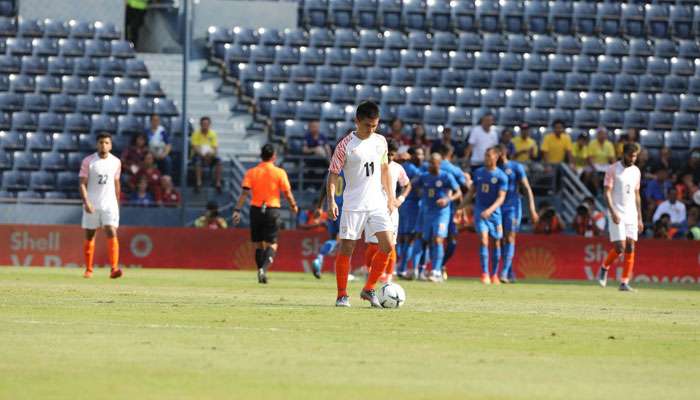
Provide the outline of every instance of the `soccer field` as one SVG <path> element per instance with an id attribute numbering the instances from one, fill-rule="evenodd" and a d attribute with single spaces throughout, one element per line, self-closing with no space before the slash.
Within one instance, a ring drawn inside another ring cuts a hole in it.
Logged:
<path id="1" fill-rule="evenodd" d="M 352 309 L 335 309 L 335 278 L 328 274 L 319 282 L 309 275 L 271 273 L 271 285 L 259 286 L 253 272 L 166 270 L 127 270 L 124 279 L 110 281 L 105 270 L 97 270 L 93 280 L 84 280 L 77 269 L 12 268 L 0 268 L 0 399 L 367 399 L 371 397 L 398 399 L 697 399 L 700 388 L 700 292 L 696 286 L 641 287 L 638 293 L 620 293 L 614 288 L 602 289 L 587 283 L 521 283 L 509 286 L 485 287 L 473 280 L 453 280 L 441 285 L 401 281 L 407 293 L 407 304 L 400 310 L 375 310 L 359 300 L 360 282 L 351 283 Z"/>

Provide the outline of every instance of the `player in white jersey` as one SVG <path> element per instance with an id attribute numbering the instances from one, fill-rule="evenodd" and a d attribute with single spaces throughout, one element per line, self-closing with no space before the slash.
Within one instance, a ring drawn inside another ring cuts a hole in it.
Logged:
<path id="1" fill-rule="evenodd" d="M 390 179 L 391 188 L 396 192 L 401 188 L 401 194 L 396 199 L 394 203 L 395 208 L 391 215 L 392 229 L 391 239 L 394 249 L 390 254 L 384 272 L 380 277 L 379 281 L 385 283 L 391 281 L 394 271 L 394 267 L 397 258 L 396 249 L 396 241 L 399 223 L 399 208 L 405 200 L 411 190 L 411 183 L 402 165 L 395 161 L 399 146 L 397 142 L 393 140 L 389 140 L 388 145 L 388 151 Z M 378 239 L 374 236 L 370 235 L 366 225 L 365 230 L 365 240 L 367 244 L 365 255 L 365 263 L 369 266 L 374 256 L 378 250 Z"/>
<path id="2" fill-rule="evenodd" d="M 79 174 L 80 182 L 79 190 L 83 203 L 82 227 L 85 231 L 84 251 L 86 264 L 84 278 L 92 277 L 96 230 L 102 226 L 108 238 L 108 256 L 111 267 L 110 278 L 119 278 L 123 274 L 118 264 L 119 245 L 117 235 L 117 230 L 119 223 L 119 209 L 121 160 L 110 153 L 112 146 L 111 134 L 102 133 L 97 136 L 97 152 L 86 157 L 82 162 Z"/>
<path id="3" fill-rule="evenodd" d="M 634 165 L 640 149 L 635 143 L 624 144 L 622 160 L 615 163 L 609 167 L 605 175 L 604 183 L 605 191 L 605 199 L 609 214 L 609 233 L 613 247 L 609 252 L 607 257 L 600 269 L 598 279 L 599 283 L 602 287 L 606 287 L 609 268 L 616 259 L 624 252 L 624 267 L 619 291 L 633 291 L 629 284 L 634 264 L 635 250 L 635 243 L 638 238 L 638 234 L 644 230 L 641 211 L 640 182 L 641 174 L 639 168 Z"/>
<path id="4" fill-rule="evenodd" d="M 391 187 L 386 138 L 374 132 L 379 122 L 379 107 L 373 102 L 365 101 L 358 105 L 355 116 L 356 131 L 351 133 L 338 143 L 334 152 L 329 169 L 327 188 L 327 196 L 329 217 L 334 220 L 338 218 L 339 210 L 335 201 L 336 185 L 340 172 L 344 174 L 345 186 L 343 194 L 343 206 L 339 232 L 340 245 L 335 264 L 338 295 L 336 299 L 336 307 L 350 307 L 347 291 L 347 283 L 351 257 L 356 243 L 367 226 L 368 236 L 376 236 L 379 243 L 379 250 L 372 260 L 366 284 L 360 295 L 362 299 L 369 301 L 372 307 L 381 307 L 374 290 L 374 286 L 382 273 L 393 247 L 391 239 L 392 226 L 390 215 L 395 207 L 395 195 Z"/>

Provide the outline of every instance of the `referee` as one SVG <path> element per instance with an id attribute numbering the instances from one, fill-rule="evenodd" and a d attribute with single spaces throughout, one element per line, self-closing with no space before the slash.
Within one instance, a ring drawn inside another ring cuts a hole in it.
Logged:
<path id="1" fill-rule="evenodd" d="M 297 204 L 292 193 L 287 174 L 283 169 L 275 166 L 276 156 L 274 147 L 270 144 L 265 144 L 261 150 L 261 163 L 246 172 L 242 184 L 243 191 L 232 214 L 234 226 L 240 222 L 241 209 L 245 203 L 247 197 L 251 195 L 250 219 L 251 239 L 255 247 L 255 258 L 258 271 L 258 283 L 267 284 L 266 271 L 273 262 L 277 249 L 277 237 L 279 226 L 280 193 L 284 194 L 294 214 L 298 212 Z"/>

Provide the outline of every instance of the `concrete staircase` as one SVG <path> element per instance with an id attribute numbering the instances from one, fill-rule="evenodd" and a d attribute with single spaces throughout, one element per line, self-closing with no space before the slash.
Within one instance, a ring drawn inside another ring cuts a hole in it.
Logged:
<path id="1" fill-rule="evenodd" d="M 223 178 L 224 182 L 224 195 L 219 195 L 205 183 L 202 193 L 195 193 L 191 187 L 182 191 L 189 205 L 203 205 L 206 201 L 216 199 L 221 206 L 229 203 L 237 194 L 240 183 L 240 173 L 235 171 L 230 160 L 235 159 L 245 161 L 258 159 L 260 147 L 267 139 L 263 133 L 254 129 L 246 129 L 251 126 L 252 116 L 242 110 L 234 94 L 224 94 L 220 89 L 222 81 L 217 73 L 205 71 L 206 60 L 197 60 L 189 62 L 188 69 L 187 114 L 194 128 L 198 127 L 200 116 L 210 116 L 213 128 L 218 133 L 219 145 L 219 154 L 224 162 Z M 172 54 L 139 53 L 138 57 L 144 61 L 150 73 L 152 79 L 160 81 L 161 86 L 168 98 L 174 100 L 182 112 L 182 54 Z"/>

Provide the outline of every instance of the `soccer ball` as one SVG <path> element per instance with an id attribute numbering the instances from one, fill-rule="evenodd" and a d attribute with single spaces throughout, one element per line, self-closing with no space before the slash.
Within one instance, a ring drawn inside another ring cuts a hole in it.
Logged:
<path id="1" fill-rule="evenodd" d="M 406 295 L 404 289 L 396 283 L 386 283 L 380 288 L 378 296 L 381 306 L 385 308 L 399 308 L 404 303 L 406 299 Z"/>

